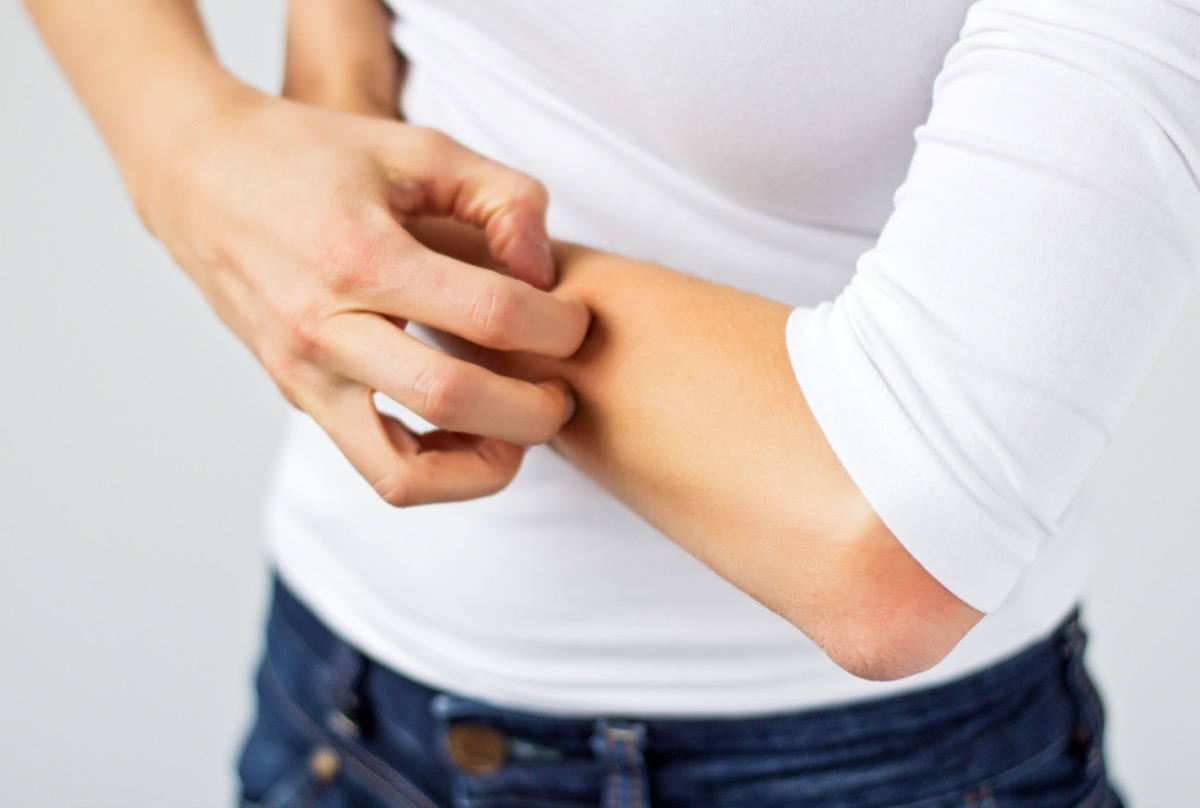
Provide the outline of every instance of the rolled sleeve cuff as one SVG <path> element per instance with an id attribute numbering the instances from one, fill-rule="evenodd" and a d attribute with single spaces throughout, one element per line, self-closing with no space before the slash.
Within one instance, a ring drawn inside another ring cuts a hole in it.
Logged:
<path id="1" fill-rule="evenodd" d="M 785 334 L 792 367 L 814 417 L 845 469 L 885 525 L 921 566 L 958 598 L 982 612 L 992 612 L 1003 602 L 1036 554 L 1027 541 L 1016 540 L 1011 529 L 981 497 L 956 476 L 924 437 L 882 378 L 837 302 L 791 312 Z"/>

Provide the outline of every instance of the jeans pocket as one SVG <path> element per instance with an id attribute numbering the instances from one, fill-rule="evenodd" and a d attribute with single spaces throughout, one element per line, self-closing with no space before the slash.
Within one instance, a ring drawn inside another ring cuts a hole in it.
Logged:
<path id="1" fill-rule="evenodd" d="M 963 804 L 979 808 L 1120 808 L 1121 799 L 1108 781 L 1103 752 L 1105 717 L 1101 698 L 1087 671 L 1084 659 L 1087 637 L 1077 621 L 1073 621 L 1063 629 L 1061 637 L 1061 697 L 1067 701 L 1071 718 L 1056 742 L 1016 767 L 983 783 L 967 794 Z"/>
<path id="2" fill-rule="evenodd" d="M 239 764 L 239 774 L 242 786 L 241 802 L 242 808 L 314 808 L 331 786 L 339 763 L 338 755 L 332 749 L 319 745 L 298 746 L 291 742 L 278 737 L 271 737 L 257 728 L 244 748 Z"/>
<path id="3" fill-rule="evenodd" d="M 261 792 L 244 790 L 241 802 L 241 808 L 312 808 L 321 795 L 322 787 L 312 779 L 306 760 L 295 761 L 295 763 Z"/>
<path id="4" fill-rule="evenodd" d="M 340 771 L 340 755 L 320 738 L 310 735 L 289 712 L 298 708 L 286 702 L 286 695 L 281 692 L 266 663 L 260 671 L 258 691 L 259 698 L 258 713 L 252 730 L 243 748 L 238 764 L 238 772 L 242 790 L 241 799 L 242 808 L 313 808 L 329 789 Z"/>

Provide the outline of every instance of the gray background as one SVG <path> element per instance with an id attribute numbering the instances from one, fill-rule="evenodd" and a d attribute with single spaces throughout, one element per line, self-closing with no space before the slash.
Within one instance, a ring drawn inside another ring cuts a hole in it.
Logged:
<path id="1" fill-rule="evenodd" d="M 101 143 L 15 2 L 0 4 L 0 367 L 0 807 L 5 808 L 181 808 L 228 805 L 234 792 L 233 758 L 249 714 L 252 674 L 267 583 L 258 512 L 278 439 L 282 404 L 249 355 L 206 309 L 198 293 L 139 226 Z M 1086 613 L 1094 633 L 1093 664 L 1110 706 L 1109 750 L 1117 776 L 1135 805 L 1168 808 L 1194 801 L 1200 703 L 1195 691 L 1200 607 L 1192 579 L 1200 567 L 1196 522 L 1200 521 L 1200 306 L 1194 304 L 1092 481 L 1104 518 L 1104 543 Z M 282 52 L 283 0 L 204 2 L 221 53 L 239 73 L 265 89 L 277 86 Z"/>

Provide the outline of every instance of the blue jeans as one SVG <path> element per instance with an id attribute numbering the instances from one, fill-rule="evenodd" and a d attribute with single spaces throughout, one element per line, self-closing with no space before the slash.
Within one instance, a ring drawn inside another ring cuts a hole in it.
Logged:
<path id="1" fill-rule="evenodd" d="M 835 808 L 1120 808 L 1120 800 L 1107 782 L 1102 751 L 1103 711 L 1082 663 L 1086 638 L 1074 617 L 1046 640 L 991 668 L 938 688 L 856 705 L 764 717 L 670 720 L 624 716 L 561 718 L 502 708 L 423 686 L 377 664 L 338 638 L 277 580 L 267 634 L 267 653 L 258 676 L 259 713 L 240 760 L 243 808 L 631 808 L 772 808 L 776 806 Z"/>

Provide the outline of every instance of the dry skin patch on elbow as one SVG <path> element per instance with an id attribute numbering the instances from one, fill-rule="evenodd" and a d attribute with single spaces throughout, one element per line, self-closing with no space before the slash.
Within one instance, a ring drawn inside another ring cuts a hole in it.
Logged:
<path id="1" fill-rule="evenodd" d="M 984 615 L 957 598 L 921 567 L 880 522 L 863 543 L 850 551 L 854 555 L 842 567 L 855 570 L 842 596 L 846 605 L 840 612 L 841 617 L 824 627 L 828 634 L 817 641 L 837 664 L 860 678 L 875 680 L 894 680 L 921 673 L 939 663 Z"/>

